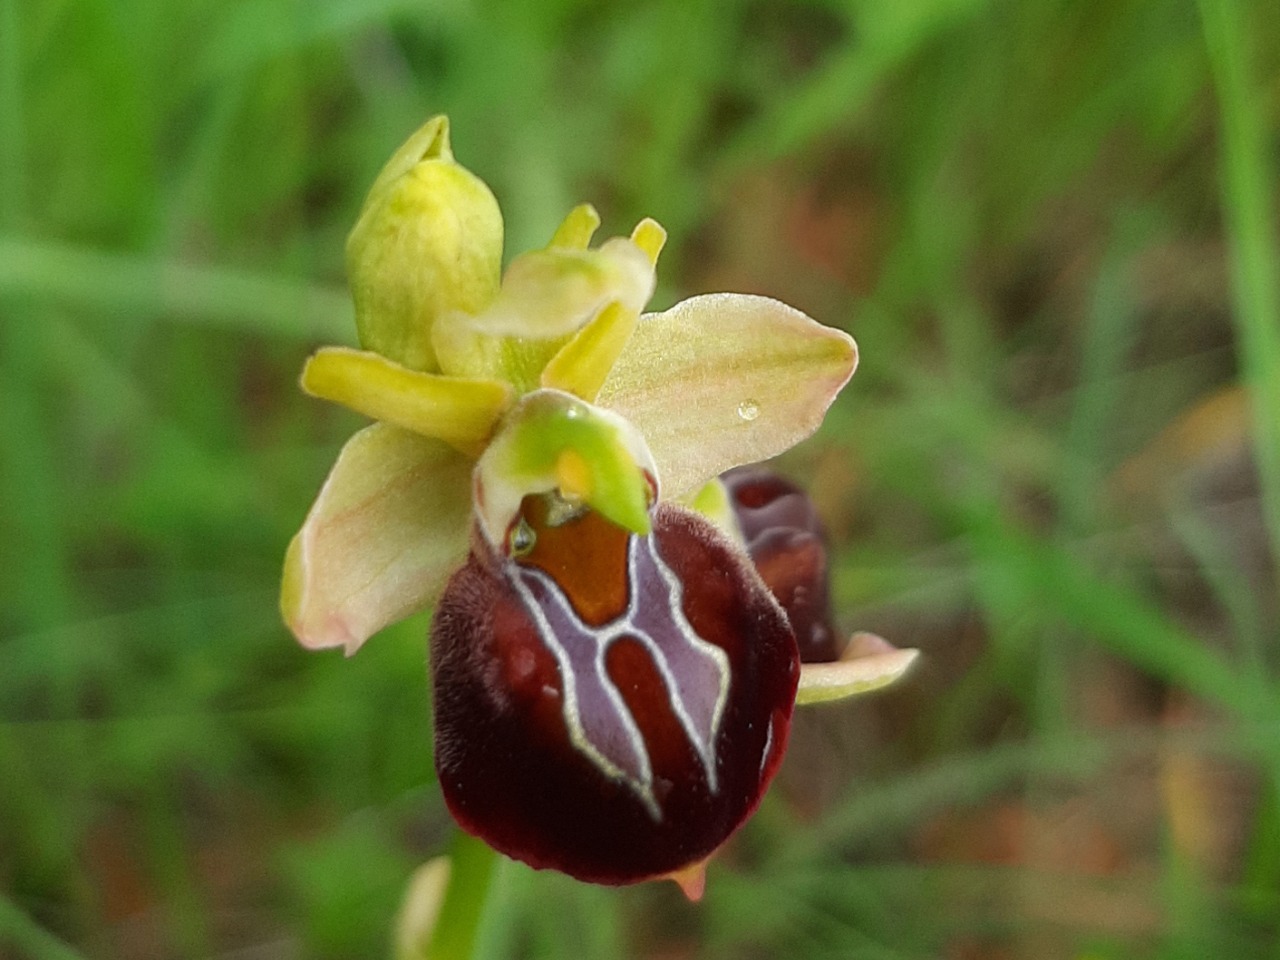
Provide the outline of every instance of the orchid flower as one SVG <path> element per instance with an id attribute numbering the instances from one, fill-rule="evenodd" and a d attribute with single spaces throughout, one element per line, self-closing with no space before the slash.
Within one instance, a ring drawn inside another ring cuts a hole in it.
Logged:
<path id="1" fill-rule="evenodd" d="M 545 248 L 518 256 L 501 274 L 502 218 L 489 188 L 452 158 L 446 117 L 435 117 L 398 149 L 376 180 L 346 244 L 361 349 L 323 347 L 306 362 L 302 389 L 377 420 L 348 440 L 286 556 L 281 599 L 283 618 L 304 647 L 356 650 L 381 627 L 434 605 L 430 644 L 438 780 L 460 826 L 514 858 L 608 885 L 667 877 L 700 894 L 705 862 L 752 813 L 781 761 L 796 700 L 829 700 L 881 686 L 902 674 L 915 656 L 862 634 L 842 657 L 826 601 L 825 547 L 804 493 L 767 473 L 723 472 L 777 455 L 813 432 L 857 364 L 854 340 L 771 298 L 728 294 L 693 297 L 662 313 L 644 314 L 666 232 L 647 218 L 630 235 L 589 246 L 600 219 L 587 204 L 571 211 Z"/>

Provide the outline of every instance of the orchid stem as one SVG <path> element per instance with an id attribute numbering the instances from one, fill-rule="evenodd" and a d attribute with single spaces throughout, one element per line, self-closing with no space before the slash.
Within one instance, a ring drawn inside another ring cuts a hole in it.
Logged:
<path id="1" fill-rule="evenodd" d="M 430 960 L 472 960 L 486 903 L 493 879 L 498 858 L 496 853 L 479 839 L 459 830 L 450 849 L 450 876 L 445 897 L 427 954 Z"/>

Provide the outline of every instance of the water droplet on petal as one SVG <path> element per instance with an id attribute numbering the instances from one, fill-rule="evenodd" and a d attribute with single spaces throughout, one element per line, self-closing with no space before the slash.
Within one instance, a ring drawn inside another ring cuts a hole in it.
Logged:
<path id="1" fill-rule="evenodd" d="M 747 422 L 754 421 L 759 416 L 760 410 L 758 403 L 752 399 L 746 399 L 739 403 L 737 409 L 737 413 L 740 419 Z"/>

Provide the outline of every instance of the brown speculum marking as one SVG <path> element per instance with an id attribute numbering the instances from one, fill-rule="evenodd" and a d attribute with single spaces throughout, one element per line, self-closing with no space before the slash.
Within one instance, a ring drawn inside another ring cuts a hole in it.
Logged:
<path id="1" fill-rule="evenodd" d="M 514 558 L 499 556 L 480 540 L 467 565 L 449 583 L 432 628 L 438 772 L 446 800 L 461 824 L 504 852 L 539 867 L 552 867 L 590 881 L 626 883 L 670 872 L 709 856 L 753 810 L 776 769 L 786 743 L 798 672 L 796 646 L 785 617 L 743 555 L 705 520 L 671 504 L 655 508 L 653 534 L 634 536 L 588 512 L 550 519 L 541 498 L 526 498 L 524 518 L 535 539 Z"/>

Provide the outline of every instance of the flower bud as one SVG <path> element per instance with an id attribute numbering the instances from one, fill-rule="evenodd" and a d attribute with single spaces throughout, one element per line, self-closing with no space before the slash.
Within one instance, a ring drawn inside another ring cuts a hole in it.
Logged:
<path id="1" fill-rule="evenodd" d="M 439 317 L 459 311 L 475 315 L 487 307 L 499 288 L 503 227 L 497 202 L 483 181 L 455 162 L 449 145 L 447 117 L 439 116 L 428 121 L 388 161 L 370 191 L 346 247 L 347 270 L 355 304 L 356 319 L 361 345 L 414 370 L 433 371 L 439 369 L 431 339 L 432 326 Z"/>
<path id="2" fill-rule="evenodd" d="M 832 623 L 825 531 L 813 505 L 801 487 L 762 467 L 741 467 L 729 471 L 721 478 L 728 491 L 733 512 L 755 567 L 790 619 L 804 664 L 839 660 L 841 642 Z"/>

